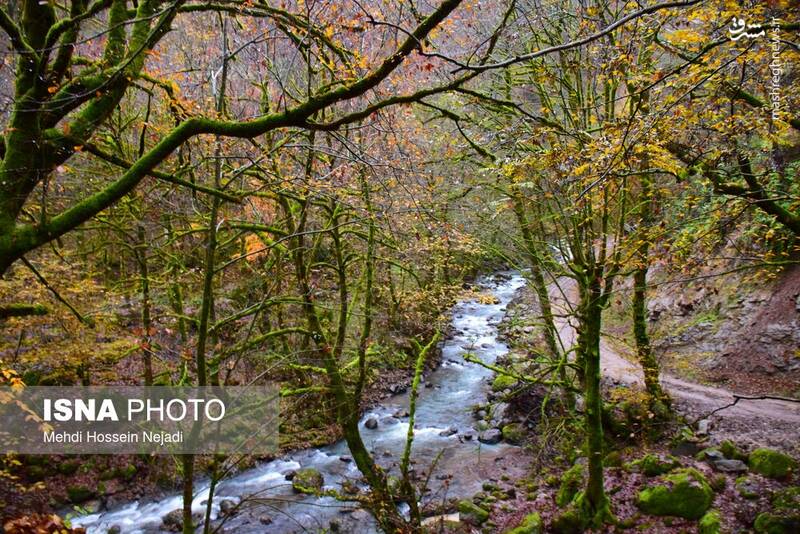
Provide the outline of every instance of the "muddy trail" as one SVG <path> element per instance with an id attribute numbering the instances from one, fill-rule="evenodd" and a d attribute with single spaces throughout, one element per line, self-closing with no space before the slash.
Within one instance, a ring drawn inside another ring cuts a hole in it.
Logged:
<path id="1" fill-rule="evenodd" d="M 662 373 L 661 383 L 673 400 L 674 408 L 699 430 L 699 434 L 709 434 L 712 443 L 730 438 L 743 445 L 777 447 L 795 453 L 800 451 L 800 402 L 770 398 L 771 392 L 765 391 L 758 395 L 741 395 L 729 389 L 687 381 L 680 377 Z M 624 356 L 622 351 L 612 339 L 603 336 L 600 343 L 602 374 L 611 384 L 644 387 L 643 374 L 640 365 Z M 556 327 L 564 347 L 572 347 L 576 333 L 569 307 L 576 301 L 577 289 L 573 280 L 563 278 L 551 285 L 550 293 L 555 315 Z"/>

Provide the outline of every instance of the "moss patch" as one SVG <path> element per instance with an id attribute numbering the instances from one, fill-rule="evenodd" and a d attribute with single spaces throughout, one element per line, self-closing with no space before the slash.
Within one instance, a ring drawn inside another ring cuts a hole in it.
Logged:
<path id="1" fill-rule="evenodd" d="M 498 374 L 495 378 L 492 384 L 492 390 L 496 392 L 502 391 L 514 387 L 518 381 L 514 377 L 507 375 L 502 374 Z"/>
<path id="2" fill-rule="evenodd" d="M 698 526 L 698 534 L 719 534 L 721 531 L 721 516 L 718 510 L 710 510 L 700 519 Z"/>
<path id="3" fill-rule="evenodd" d="M 630 463 L 630 467 L 648 476 L 657 476 L 665 474 L 681 466 L 680 461 L 673 456 L 664 456 L 652 454 L 648 454 L 640 459 Z"/>
<path id="4" fill-rule="evenodd" d="M 458 510 L 466 522 L 475 525 L 480 525 L 486 522 L 489 517 L 489 512 L 468 500 L 463 500 L 458 502 Z"/>
<path id="5" fill-rule="evenodd" d="M 586 477 L 586 467 L 582 464 L 576 464 L 563 474 L 560 486 L 556 496 L 556 504 L 561 507 L 565 507 L 572 502 L 575 496 L 584 486 Z"/>
<path id="6" fill-rule="evenodd" d="M 322 487 L 324 483 L 323 475 L 317 470 L 312 468 L 305 468 L 297 471 L 292 481 L 293 490 L 299 493 L 303 493 L 318 492 Z"/>
<path id="7" fill-rule="evenodd" d="M 521 424 L 515 423 L 504 425 L 501 430 L 503 438 L 506 442 L 517 445 L 521 444 L 524 440 L 526 435 L 524 427 Z"/>
<path id="8" fill-rule="evenodd" d="M 506 532 L 506 534 L 541 534 L 542 530 L 542 521 L 540 515 L 537 513 L 533 513 L 526 516 L 520 525 Z"/>

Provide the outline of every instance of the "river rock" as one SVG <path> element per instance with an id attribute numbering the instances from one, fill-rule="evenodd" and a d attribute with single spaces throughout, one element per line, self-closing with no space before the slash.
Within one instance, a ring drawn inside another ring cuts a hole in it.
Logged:
<path id="1" fill-rule="evenodd" d="M 97 499 L 93 499 L 88 501 L 81 505 L 81 506 L 87 513 L 92 514 L 100 512 L 103 508 L 103 504 L 101 500 Z"/>
<path id="2" fill-rule="evenodd" d="M 107 533 L 108 534 L 121 534 L 121 527 L 118 525 L 113 525 L 108 528 Z"/>
<path id="3" fill-rule="evenodd" d="M 263 515 L 259 517 L 259 522 L 263 525 L 268 525 L 272 523 L 273 521 L 272 517 L 268 515 Z"/>
<path id="4" fill-rule="evenodd" d="M 440 432 L 439 436 L 446 437 L 453 436 L 451 435 L 457 434 L 458 430 L 455 426 L 451 426 L 446 429 Z"/>
<path id="5" fill-rule="evenodd" d="M 721 460 L 717 460 L 712 463 L 713 467 L 720 472 L 731 473 L 745 472 L 749 469 L 746 464 L 740 460 L 732 459 L 723 459 Z"/>
<path id="6" fill-rule="evenodd" d="M 499 443 L 502 439 L 502 434 L 501 430 L 496 428 L 492 428 L 484 431 L 479 434 L 478 439 L 481 443 L 488 444 L 495 444 Z"/>
<path id="7" fill-rule="evenodd" d="M 230 499 L 223 499 L 220 503 L 220 511 L 221 515 L 226 516 L 231 514 L 235 510 L 237 506 L 236 502 Z"/>
<path id="8" fill-rule="evenodd" d="M 349 463 L 353 461 L 353 459 L 351 456 L 347 455 L 343 455 L 339 457 L 340 462 Z"/>
<path id="9" fill-rule="evenodd" d="M 403 418 L 409 417 L 410 415 L 409 411 L 404 409 L 400 409 L 402 410 L 397 410 L 393 415 L 393 417 L 402 419 Z"/>
<path id="10" fill-rule="evenodd" d="M 380 419 L 381 424 L 389 426 L 394 425 L 399 423 L 399 420 L 395 417 L 391 416 L 387 416 Z"/>
<path id="11" fill-rule="evenodd" d="M 282 473 L 284 476 L 284 480 L 291 481 L 296 475 L 296 470 L 289 470 Z"/>
<path id="12" fill-rule="evenodd" d="M 710 421 L 707 419 L 702 419 L 697 424 L 697 432 L 696 432 L 698 436 L 704 436 L 709 434 Z"/>
<path id="13" fill-rule="evenodd" d="M 368 429 L 372 430 L 377 429 L 378 425 L 378 420 L 373 417 L 369 417 L 365 422 L 365 427 Z"/>
<path id="14" fill-rule="evenodd" d="M 163 517 L 162 518 L 162 525 L 165 530 L 173 532 L 179 532 L 183 530 L 183 513 L 181 509 L 175 509 L 170 512 Z"/>
<path id="15" fill-rule="evenodd" d="M 304 468 L 297 471 L 292 483 L 293 490 L 298 493 L 306 493 L 310 491 L 312 492 L 321 490 L 324 483 L 323 475 L 317 470 L 313 468 Z"/>

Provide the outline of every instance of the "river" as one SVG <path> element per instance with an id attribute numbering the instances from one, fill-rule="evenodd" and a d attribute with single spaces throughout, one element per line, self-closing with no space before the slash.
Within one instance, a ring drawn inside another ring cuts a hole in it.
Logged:
<path id="1" fill-rule="evenodd" d="M 412 462 L 420 477 L 427 477 L 433 461 L 435 465 L 424 502 L 439 502 L 448 498 L 469 496 L 478 491 L 495 461 L 513 446 L 503 443 L 489 445 L 478 442 L 472 406 L 486 402 L 492 371 L 463 359 L 467 351 L 490 363 L 507 352 L 509 348 L 498 340 L 498 326 L 514 293 L 526 283 L 520 274 L 509 272 L 484 277 L 475 282 L 483 294 L 493 294 L 497 299 L 495 303 L 485 303 L 472 299 L 462 300 L 452 308 L 453 336 L 442 343 L 442 365 L 426 377 L 417 404 Z M 297 452 L 240 473 L 218 484 L 213 502 L 213 518 L 218 519 L 221 502 L 244 503 L 235 515 L 224 519 L 223 530 L 237 534 L 315 532 L 337 526 L 342 532 L 368 534 L 376 531 L 373 519 L 364 511 L 330 497 L 317 498 L 293 493 L 287 472 L 312 466 L 323 474 L 326 488 L 341 490 L 344 480 L 358 485 L 360 474 L 348 455 L 347 445 L 342 441 L 329 446 Z M 408 392 L 388 398 L 383 404 L 365 413 L 360 423 L 363 440 L 374 453 L 377 461 L 391 473 L 396 473 L 408 429 L 408 418 L 403 416 L 408 407 Z M 135 501 L 104 512 L 73 518 L 72 526 L 83 526 L 91 534 L 113 531 L 127 534 L 163 532 L 162 519 L 169 513 L 182 507 L 182 495 L 177 494 L 155 501 Z M 198 481 L 198 492 L 191 505 L 198 514 L 204 512 L 208 494 L 207 483 Z M 365 426 L 369 419 L 377 421 L 377 428 L 370 429 Z"/>

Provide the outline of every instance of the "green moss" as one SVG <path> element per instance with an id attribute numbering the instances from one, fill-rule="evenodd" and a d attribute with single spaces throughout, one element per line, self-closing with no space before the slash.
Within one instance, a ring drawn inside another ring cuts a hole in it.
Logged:
<path id="1" fill-rule="evenodd" d="M 492 384 L 492 390 L 496 392 L 511 388 L 517 384 L 517 380 L 511 376 L 502 374 L 498 374 L 495 378 Z"/>
<path id="2" fill-rule="evenodd" d="M 800 531 L 800 514 L 781 514 L 766 512 L 762 512 L 757 517 L 754 524 L 754 529 L 756 533 L 773 534 L 795 534 Z"/>
<path id="3" fill-rule="evenodd" d="M 71 475 L 77 472 L 78 468 L 79 468 L 80 464 L 77 460 L 71 460 L 65 461 L 60 463 L 57 468 L 59 473 L 66 475 Z"/>
<path id="4" fill-rule="evenodd" d="M 305 468 L 297 471 L 292 481 L 293 490 L 299 493 L 312 493 L 321 490 L 324 483 L 323 475 L 317 470 L 312 468 Z"/>
<path id="5" fill-rule="evenodd" d="M 554 519 L 550 527 L 551 531 L 557 534 L 582 534 L 586 529 L 589 523 L 588 520 L 578 507 L 572 504 L 563 512 Z"/>
<path id="6" fill-rule="evenodd" d="M 633 468 L 648 476 L 656 476 L 665 474 L 681 466 L 680 461 L 673 456 L 662 457 L 654 454 L 648 454 L 643 457 L 629 464 Z"/>
<path id="7" fill-rule="evenodd" d="M 714 493 L 703 475 L 693 468 L 685 468 L 663 477 L 664 485 L 655 485 L 638 492 L 637 505 L 643 512 L 653 515 L 682 517 L 688 519 L 699 519 L 709 509 L 714 497 Z"/>
<path id="8" fill-rule="evenodd" d="M 760 493 L 759 490 L 760 489 L 754 480 L 746 476 L 742 476 L 737 478 L 735 483 L 735 487 L 738 493 L 743 497 L 747 499 L 754 499 L 758 498 Z"/>
<path id="9" fill-rule="evenodd" d="M 524 440 L 526 435 L 524 427 L 521 424 L 515 423 L 504 425 L 501 430 L 503 438 L 506 442 L 517 445 L 521 444 Z"/>
<path id="10" fill-rule="evenodd" d="M 698 534 L 720 534 L 721 530 L 721 516 L 718 510 L 710 510 L 700 519 L 698 526 Z"/>
<path id="11" fill-rule="evenodd" d="M 69 486 L 66 491 L 69 501 L 73 503 L 80 503 L 85 501 L 95 496 L 95 492 L 92 490 L 84 486 Z"/>
<path id="12" fill-rule="evenodd" d="M 117 470 L 117 476 L 127 481 L 132 480 L 136 473 L 137 473 L 137 469 L 135 465 L 131 464 L 128 464 L 123 467 Z"/>
<path id="13" fill-rule="evenodd" d="M 480 525 L 486 522 L 489 517 L 489 512 L 473 503 L 471 500 L 461 500 L 458 504 L 458 510 L 466 522 L 475 525 Z"/>
<path id="14" fill-rule="evenodd" d="M 560 486 L 556 496 L 556 504 L 561 507 L 567 506 L 574 498 L 577 493 L 583 488 L 586 475 L 586 470 L 584 464 L 575 464 L 562 475 Z"/>
<path id="15" fill-rule="evenodd" d="M 532 513 L 525 517 L 520 525 L 506 532 L 506 534 L 541 534 L 542 530 L 542 521 L 540 515 L 537 513 Z"/>
<path id="16" fill-rule="evenodd" d="M 622 467 L 623 463 L 622 456 L 619 451 L 611 451 L 605 456 L 604 461 L 604 465 L 607 467 Z"/>
<path id="17" fill-rule="evenodd" d="M 719 450 L 723 453 L 726 458 L 740 460 L 744 462 L 748 462 L 749 455 L 740 450 L 731 440 L 724 440 L 719 446 Z"/>
<path id="18" fill-rule="evenodd" d="M 760 448 L 751 453 L 749 459 L 749 466 L 751 470 L 755 472 L 771 478 L 780 479 L 786 479 L 796 469 L 797 463 L 794 459 L 782 453 L 770 449 Z"/>
<path id="19" fill-rule="evenodd" d="M 709 484 L 716 493 L 720 493 L 724 491 L 727 485 L 727 477 L 720 473 L 713 475 L 709 481 Z"/>
<path id="20" fill-rule="evenodd" d="M 800 512 L 800 487 L 795 486 L 783 489 L 775 493 L 772 499 L 772 504 L 775 509 L 782 510 Z"/>

